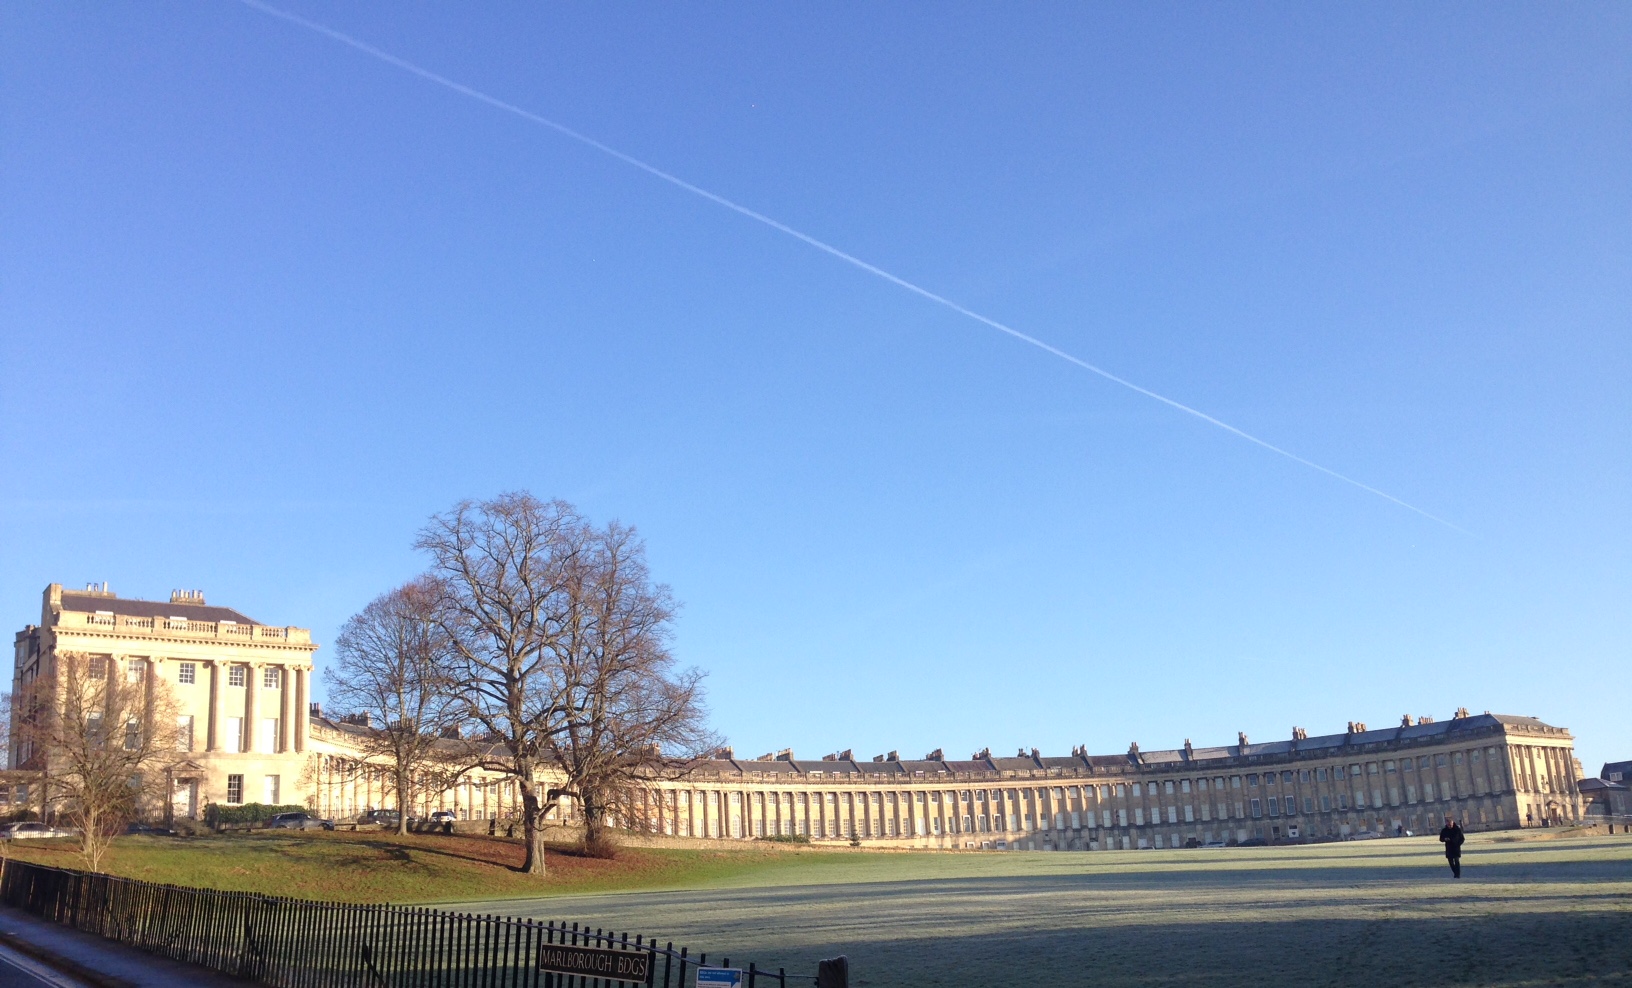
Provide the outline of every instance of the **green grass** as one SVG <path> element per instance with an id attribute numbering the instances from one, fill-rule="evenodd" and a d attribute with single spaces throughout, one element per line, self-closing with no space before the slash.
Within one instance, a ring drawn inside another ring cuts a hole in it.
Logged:
<path id="1" fill-rule="evenodd" d="M 482 837 L 273 831 L 259 831 L 195 837 L 122 837 L 115 840 L 102 869 L 111 874 L 163 883 L 344 902 L 398 903 L 553 895 L 624 890 L 702 887 L 739 880 L 798 852 L 766 845 L 726 849 L 627 848 L 613 861 L 577 857 L 568 845 L 554 845 L 546 856 L 548 872 L 542 879 L 517 873 L 523 854 L 518 841 Z M 63 840 L 32 843 L 17 842 L 12 857 L 67 868 L 84 867 L 74 845 Z"/>
<path id="2" fill-rule="evenodd" d="M 551 844 L 543 879 L 517 873 L 523 855 L 519 841 L 473 836 L 257 831 L 194 837 L 124 837 L 116 839 L 104 865 L 109 873 L 163 883 L 351 902 L 442 902 L 687 889 L 722 889 L 1091 875 L 1107 877 L 1245 873 L 1318 870 L 1326 881 L 1339 881 L 1348 869 L 1365 879 L 1397 868 L 1419 872 L 1439 848 L 1430 838 L 1255 849 L 1065 853 L 885 851 L 761 842 L 698 847 L 626 847 L 611 861 L 580 857 L 566 844 Z M 1552 867 L 1632 857 L 1632 839 L 1537 841 L 1498 836 L 1473 839 L 1482 866 Z M 12 857 L 65 867 L 83 867 L 71 841 L 15 842 Z"/>
<path id="3" fill-rule="evenodd" d="M 1541 839 L 1475 835 L 1466 849 L 1464 880 L 1452 881 L 1432 837 L 1299 847 L 1145 852 L 894 852 L 762 844 L 628 848 L 613 862 L 550 854 L 550 874 L 541 881 L 516 874 L 521 848 L 514 842 L 471 837 L 257 833 L 204 838 L 121 838 L 107 859 L 110 872 L 160 881 L 345 901 L 482 902 L 479 911 L 573 921 L 672 940 L 713 955 L 806 973 L 819 957 L 848 953 L 856 986 L 1075 983 L 1115 986 L 1405 985 L 1624 985 L 1632 988 L 1632 837 Z M 17 857 L 76 867 L 72 848 L 49 842 L 16 847 Z"/>
<path id="4" fill-rule="evenodd" d="M 712 955 L 808 974 L 820 957 L 848 954 L 854 984 L 896 986 L 1082 984 L 1101 986 L 1451 986 L 1632 985 L 1632 838 L 1617 837 L 1512 843 L 1478 836 L 1469 841 L 1462 881 L 1452 880 L 1436 841 L 1422 838 L 1288 848 L 1082 853 L 886 854 L 771 861 L 750 873 L 720 874 L 697 890 L 486 902 L 481 911 L 575 921 L 671 939 Z"/>

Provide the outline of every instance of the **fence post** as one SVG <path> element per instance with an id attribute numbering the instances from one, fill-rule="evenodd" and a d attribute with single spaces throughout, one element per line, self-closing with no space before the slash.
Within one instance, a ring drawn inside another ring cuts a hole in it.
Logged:
<path id="1" fill-rule="evenodd" d="M 12 861 L 0 862 L 0 901 L 46 920 L 127 943 L 171 959 L 288 988 L 315 986 L 430 988 L 479 985 L 483 988 L 578 988 L 626 984 L 608 978 L 543 972 L 537 965 L 544 945 L 553 944 L 632 950 L 647 956 L 646 988 L 658 988 L 658 954 L 663 954 L 662 988 L 686 988 L 688 969 L 707 963 L 708 955 L 643 936 L 588 925 L 379 905 L 352 905 L 171 886 Z M 747 964 L 749 988 L 756 988 L 760 975 L 787 988 L 784 968 L 774 975 Z"/>

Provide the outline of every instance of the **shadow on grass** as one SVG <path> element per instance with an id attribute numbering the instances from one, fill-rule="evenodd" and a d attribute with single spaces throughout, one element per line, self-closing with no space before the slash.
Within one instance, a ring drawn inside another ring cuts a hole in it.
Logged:
<path id="1" fill-rule="evenodd" d="M 482 835 L 409 835 L 405 838 L 395 834 L 367 839 L 347 839 L 324 838 L 331 845 L 354 846 L 376 851 L 392 862 L 412 863 L 415 854 L 498 867 L 520 874 L 526 856 L 522 839 Z M 628 857 L 623 853 L 613 858 L 588 853 L 574 843 L 546 842 L 547 857 L 612 863 Z M 368 863 L 359 857 L 350 859 L 341 858 L 337 861 Z M 295 849 L 290 840 L 291 853 Z"/>
<path id="2" fill-rule="evenodd" d="M 1429 918 L 1312 919 L 1291 917 L 1269 921 L 1170 921 L 1085 928 L 988 930 L 954 923 L 928 934 L 922 922 L 880 923 L 877 912 L 836 917 L 806 908 L 773 916 L 759 915 L 756 925 L 719 927 L 707 913 L 656 915 L 637 910 L 591 915 L 590 926 L 660 933 L 659 940 L 685 943 L 693 952 L 734 958 L 734 967 L 752 960 L 762 969 L 785 968 L 791 975 L 813 973 L 820 958 L 846 953 L 853 985 L 928 988 L 959 984 L 1010 986 L 1085 984 L 1101 988 L 1260 988 L 1283 985 L 1341 988 L 1384 985 L 1417 988 L 1632 985 L 1632 916 L 1624 908 Z"/>

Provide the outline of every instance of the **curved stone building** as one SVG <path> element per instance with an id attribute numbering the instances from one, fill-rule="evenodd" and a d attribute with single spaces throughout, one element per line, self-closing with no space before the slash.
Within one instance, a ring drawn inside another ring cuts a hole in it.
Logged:
<path id="1" fill-rule="evenodd" d="M 1373 731 L 1355 722 L 1342 734 L 1312 736 L 1296 728 L 1288 740 L 1220 746 L 1089 755 L 1084 747 L 1058 758 L 1031 751 L 1004 758 L 985 751 L 952 761 L 937 750 L 916 761 L 891 754 L 858 761 L 848 750 L 817 760 L 799 760 L 789 752 L 739 760 L 727 749 L 692 765 L 682 778 L 650 781 L 623 822 L 625 826 L 678 837 L 740 839 L 781 836 L 885 846 L 978 849 L 1082 850 L 1165 847 L 1259 839 L 1281 842 L 1436 829 L 1448 813 L 1472 831 L 1575 822 L 1581 818 L 1580 771 L 1569 732 L 1532 718 L 1459 712 L 1447 721 L 1405 718 L 1396 726 Z M 385 768 L 362 756 L 356 740 L 368 724 L 324 718 L 308 700 L 314 645 L 305 629 L 262 625 L 233 610 L 204 604 L 201 593 L 177 592 L 168 603 L 120 599 L 102 587 L 72 592 L 54 584 L 45 590 L 41 621 L 16 635 L 13 692 L 50 668 L 58 653 L 79 652 L 103 660 L 102 668 L 170 689 L 180 704 L 185 750 L 179 754 L 170 813 L 197 818 L 208 803 L 304 803 L 324 816 L 347 821 L 370 809 L 396 807 Z M 518 804 L 513 780 L 473 771 L 414 809 L 451 809 L 462 819 L 504 820 Z M 29 804 L 25 771 L 0 786 L 0 810 Z M 21 771 L 49 768 L 13 744 L 11 767 Z"/>
<path id="2" fill-rule="evenodd" d="M 789 753 L 750 760 L 722 757 L 699 763 L 685 780 L 657 784 L 647 795 L 647 826 L 681 836 L 744 838 L 784 835 L 895 846 L 977 849 L 1083 850 L 1170 847 L 1260 838 L 1273 843 L 1436 829 L 1451 814 L 1472 831 L 1567 823 L 1580 819 L 1579 773 L 1569 732 L 1532 718 L 1461 712 L 1447 721 L 1403 719 L 1398 726 L 1374 731 L 1354 723 L 1346 733 L 1312 737 L 1297 729 L 1289 740 L 1254 744 L 1243 735 L 1231 746 L 1142 751 L 1135 745 L 1124 754 L 1047 757 L 1034 750 L 1000 758 L 985 750 L 966 760 L 947 760 L 939 750 L 917 761 L 889 755 L 859 762 L 847 751 L 816 761 L 798 760 Z"/>

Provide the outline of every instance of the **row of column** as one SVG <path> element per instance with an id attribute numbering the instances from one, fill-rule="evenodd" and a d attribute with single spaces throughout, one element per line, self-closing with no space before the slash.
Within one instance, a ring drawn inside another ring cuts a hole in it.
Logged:
<path id="1" fill-rule="evenodd" d="M 762 833 L 841 837 L 850 836 L 913 837 L 972 832 L 1011 832 L 1171 824 L 1254 819 L 1247 796 L 1292 804 L 1278 815 L 1295 817 L 1394 807 L 1498 793 L 1507 787 L 1504 773 L 1494 757 L 1485 758 L 1485 772 L 1475 772 L 1471 748 L 1455 752 L 1464 761 L 1460 767 L 1444 748 L 1431 752 L 1428 765 L 1409 773 L 1403 771 L 1403 753 L 1397 771 L 1370 775 L 1368 761 L 1360 777 L 1337 780 L 1331 763 L 1323 782 L 1294 775 L 1293 781 L 1246 791 L 1232 775 L 1228 793 L 1205 791 L 1168 792 L 1169 780 L 1069 786 L 1000 788 L 985 800 L 965 800 L 959 790 L 847 791 L 670 790 L 661 792 L 648 812 L 648 825 L 660 831 L 710 837 L 753 837 Z M 1365 805 L 1338 807 L 1335 794 L 1365 792 Z M 1437 792 L 1417 792 L 1416 783 L 1433 782 Z M 1310 795 L 1315 805 L 1304 809 L 1301 796 Z M 1447 766 L 1438 766 L 1437 755 L 1447 756 Z M 1330 805 L 1319 803 L 1319 796 L 1332 797 Z M 1148 793 L 1153 784 L 1161 787 L 1158 794 Z"/>
<path id="2" fill-rule="evenodd" d="M 243 721 L 239 750 L 245 752 L 261 752 L 260 732 L 255 728 L 263 713 L 261 707 L 262 680 L 265 668 L 277 669 L 279 678 L 280 706 L 277 719 L 278 729 L 273 751 L 262 753 L 301 752 L 306 749 L 308 729 L 308 668 L 274 663 L 238 663 L 216 660 L 203 660 L 209 671 L 209 696 L 206 750 L 212 752 L 225 751 L 224 713 L 227 671 L 234 666 L 242 666 L 245 670 Z"/>
<path id="3" fill-rule="evenodd" d="M 1571 757 L 1562 749 L 1552 746 L 1520 745 L 1509 745 L 1510 759 L 1516 768 L 1515 787 L 1525 791 L 1571 794 L 1575 792 L 1574 768 Z"/>
<path id="4" fill-rule="evenodd" d="M 338 756 L 323 758 L 318 783 L 320 812 L 334 818 L 344 819 L 374 809 L 400 808 L 391 772 L 387 767 Z M 415 806 L 409 807 L 410 815 L 425 815 L 435 810 L 448 809 L 456 811 L 461 819 L 505 819 L 519 813 L 520 797 L 513 779 L 478 779 L 462 778 L 447 789 L 435 792 L 419 791 Z M 552 818 L 570 817 L 570 807 L 564 802 Z"/>

